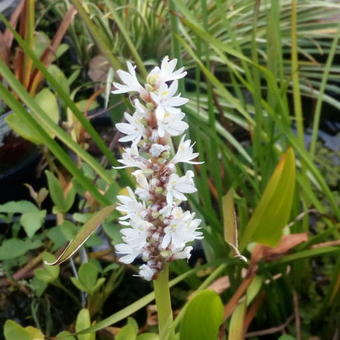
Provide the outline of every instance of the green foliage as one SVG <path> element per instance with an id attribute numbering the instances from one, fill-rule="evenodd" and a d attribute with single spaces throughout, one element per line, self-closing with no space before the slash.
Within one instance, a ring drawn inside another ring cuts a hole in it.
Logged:
<path id="1" fill-rule="evenodd" d="M 4 335 L 6 340 L 19 340 L 17 339 L 24 340 L 44 340 L 45 338 L 44 336 L 39 329 L 30 326 L 25 328 L 21 326 L 17 323 L 11 320 L 7 320 L 4 326 Z"/>
<path id="2" fill-rule="evenodd" d="M 35 277 L 41 281 L 46 282 L 44 283 L 49 284 L 57 280 L 59 276 L 60 272 L 60 270 L 59 266 L 54 266 L 52 267 L 45 264 L 44 265 L 44 266 L 35 270 Z M 43 254 L 43 260 L 46 262 L 50 262 L 55 260 L 55 258 L 53 255 L 46 252 L 46 253 Z"/>
<path id="3" fill-rule="evenodd" d="M 243 233 L 241 243 L 241 247 L 245 247 L 250 241 L 256 241 L 273 247 L 280 241 L 282 234 L 282 230 L 288 222 L 293 201 L 295 184 L 295 159 L 294 152 L 290 149 L 285 153 L 281 159 L 268 183 L 259 203 L 258 204 L 252 216 Z"/>
<path id="4" fill-rule="evenodd" d="M 32 44 L 31 33 L 24 40 L 13 31 L 14 38 L 25 53 L 25 63 L 31 62 L 45 77 L 44 88 L 34 97 L 27 92 L 5 64 L 0 62 L 0 97 L 13 111 L 6 120 L 15 132 L 40 146 L 48 163 L 47 177 L 49 194 L 54 206 L 49 213 L 58 215 L 58 222 L 42 229 L 47 213 L 41 206 L 47 191 L 30 192 L 38 206 L 27 201 L 11 202 L 0 205 L 0 217 L 6 227 L 0 239 L 0 258 L 5 274 L 11 278 L 19 266 L 32 263 L 40 251 L 56 252 L 69 240 L 69 245 L 57 259 L 45 252 L 44 260 L 56 266 L 38 265 L 34 278 L 16 281 L 8 291 L 33 289 L 34 295 L 55 311 L 52 300 L 44 291 L 48 285 L 60 289 L 78 304 L 81 298 L 88 308 L 74 314 L 76 332 L 90 328 L 90 332 L 77 335 L 80 340 L 94 340 L 95 332 L 125 319 L 152 302 L 154 295 L 150 293 L 101 321 L 95 302 L 101 304 L 121 282 L 123 270 L 117 263 L 111 263 L 102 269 L 92 262 L 86 263 L 90 245 L 103 242 L 90 237 L 101 225 L 112 246 L 122 241 L 113 204 L 120 188 L 130 184 L 128 171 L 112 172 L 110 167 L 117 164 L 115 156 L 118 152 L 115 142 L 113 152 L 95 130 L 85 113 L 103 99 L 95 96 L 89 102 L 88 97 L 93 86 L 105 87 L 104 102 L 113 107 L 111 114 L 119 122 L 125 103 L 109 97 L 113 73 L 127 61 L 132 59 L 143 77 L 148 68 L 165 55 L 177 58 L 179 66 L 184 64 L 189 74 L 186 84 L 180 81 L 182 95 L 191 99 L 184 109 L 190 126 L 189 134 L 205 164 L 196 167 L 198 194 L 192 196 L 188 204 L 203 221 L 204 240 L 203 249 L 209 265 L 191 270 L 189 264 L 174 266 L 176 277 L 171 284 L 185 280 L 196 293 L 174 322 L 179 339 L 215 339 L 222 320 L 222 307 L 243 283 L 240 261 L 233 259 L 234 255 L 240 256 L 237 243 L 240 238 L 242 256 L 251 257 L 251 241 L 277 248 L 285 226 L 293 222 L 284 232 L 288 234 L 307 232 L 310 240 L 290 250 L 291 254 L 279 253 L 268 262 L 264 259 L 256 265 L 256 276 L 240 298 L 228 324 L 229 339 L 241 339 L 246 314 L 265 290 L 265 303 L 259 305 L 255 318 L 258 326 L 265 319 L 268 327 L 284 323 L 287 316 L 292 314 L 292 291 L 300 297 L 301 320 L 306 338 L 311 328 L 323 330 L 322 339 L 335 336 L 326 332 L 336 317 L 339 263 L 337 245 L 317 245 L 339 239 L 339 195 L 334 190 L 339 182 L 332 152 L 316 143 L 321 119 L 321 108 L 326 103 L 340 109 L 339 101 L 330 95 L 339 93 L 337 56 L 340 30 L 336 22 L 328 17 L 338 14 L 339 6 L 328 0 L 321 2 L 302 0 L 297 8 L 291 8 L 291 0 L 251 1 L 194 1 L 188 0 L 152 1 L 71 1 L 78 11 L 68 31 L 79 65 L 63 66 L 71 59 L 46 67 L 37 59 L 50 41 L 42 31 L 36 34 L 36 44 Z M 101 84 L 88 83 L 88 62 L 99 53 L 103 54 L 112 67 Z M 7 321 L 4 329 L 6 339 L 43 339 L 39 330 L 31 327 L 24 328 L 12 321 Z M 116 339 L 159 339 L 155 333 L 138 334 L 138 325 L 130 317 Z M 220 297 L 209 291 L 199 292 L 220 277 L 229 279 L 228 291 Z M 50 337 L 61 329 L 58 325 L 40 321 L 41 316 L 35 314 L 31 303 L 33 321 Z M 302 118 L 312 119 L 312 144 L 309 151 L 303 143 L 302 133 L 308 122 L 303 125 Z M 70 7 L 67 2 L 59 1 L 46 6 L 63 19 Z M 100 161 L 89 153 L 88 144 L 90 138 L 104 156 Z M 83 245 L 80 255 L 60 272 L 58 264 L 69 259 Z M 316 101 L 316 109 L 299 105 L 304 96 Z M 56 338 L 76 339 L 67 332 L 61 332 Z M 75 212 L 70 210 L 74 205 L 76 192 L 80 201 Z M 188 289 L 179 286 L 180 295 L 185 299 Z M 61 55 L 68 47 L 60 45 L 55 55 Z M 47 16 L 45 21 L 59 25 L 55 18 Z M 294 339 L 294 335 L 282 335 L 280 339 Z M 325 66 L 320 58 L 322 54 L 328 56 Z M 322 258 L 315 261 L 311 272 L 309 260 Z M 73 274 L 69 291 L 66 283 Z M 310 209 L 317 210 L 309 219 Z M 294 110 L 290 102 L 293 96 L 295 104 Z M 295 135 L 295 122 L 300 136 Z M 98 322 L 91 326 L 94 315 Z M 225 241 L 232 245 L 231 252 Z"/>
<path id="5" fill-rule="evenodd" d="M 37 240 L 36 241 L 32 241 L 28 239 L 26 240 L 21 240 L 16 238 L 13 238 L 3 241 L 0 247 L 0 260 L 7 260 L 17 258 L 25 254 L 30 250 L 35 249 L 41 246 L 41 242 Z"/>
<path id="6" fill-rule="evenodd" d="M 89 310 L 84 308 L 85 309 L 81 309 L 77 317 L 76 322 L 76 332 L 79 332 L 87 328 L 91 325 L 91 322 Z M 80 340 L 94 340 L 97 338 L 96 337 L 95 333 L 91 333 L 87 334 L 79 335 L 76 337 Z"/>
<path id="7" fill-rule="evenodd" d="M 180 325 L 180 339 L 194 339 L 201 340 L 216 339 L 218 334 L 219 328 L 222 323 L 223 317 L 223 306 L 220 298 L 214 291 L 207 290 L 197 293 L 188 304 Z"/>
<path id="8" fill-rule="evenodd" d="M 47 170 L 46 169 L 45 173 L 47 177 L 48 184 L 48 188 L 52 199 L 55 206 L 56 211 L 61 213 L 65 213 L 70 209 L 74 202 L 76 192 L 73 185 L 71 183 L 69 190 L 65 193 L 60 183 L 53 173 Z"/>
<path id="9" fill-rule="evenodd" d="M 15 213 L 21 214 L 20 223 L 25 231 L 28 237 L 32 238 L 35 234 L 41 227 L 43 225 L 46 214 L 46 210 L 41 210 L 35 206 L 35 205 L 28 201 L 13 201 L 0 205 L 0 212 L 10 214 L 17 214 Z"/>
<path id="10" fill-rule="evenodd" d="M 74 277 L 71 277 L 71 280 L 74 285 L 80 290 L 89 294 L 89 295 L 93 295 L 104 283 L 105 282 L 105 278 L 98 278 L 98 273 L 99 275 L 98 269 L 94 264 L 90 263 L 85 263 L 80 266 L 78 273 L 78 278 Z"/>
<path id="11" fill-rule="evenodd" d="M 138 327 L 138 325 L 136 321 L 132 318 L 128 318 L 127 324 L 122 328 L 121 329 L 117 335 L 116 338 L 118 340 L 130 339 L 133 340 L 137 339 Z"/>

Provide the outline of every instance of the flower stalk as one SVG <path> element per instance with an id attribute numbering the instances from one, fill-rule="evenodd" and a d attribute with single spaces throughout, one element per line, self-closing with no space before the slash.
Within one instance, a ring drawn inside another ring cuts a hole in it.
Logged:
<path id="1" fill-rule="evenodd" d="M 171 300 L 169 286 L 169 266 L 167 263 L 159 274 L 157 279 L 153 281 L 156 304 L 157 305 L 158 321 L 159 334 L 161 335 L 168 334 L 166 333 L 171 330 L 168 330 L 172 325 L 173 318 L 171 304 Z"/>

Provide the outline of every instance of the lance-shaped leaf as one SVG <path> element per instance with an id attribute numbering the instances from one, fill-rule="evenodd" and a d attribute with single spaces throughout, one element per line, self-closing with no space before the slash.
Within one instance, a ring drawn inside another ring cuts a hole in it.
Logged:
<path id="1" fill-rule="evenodd" d="M 234 251 L 232 252 L 234 256 L 243 260 L 247 262 L 246 258 L 240 254 L 238 247 L 238 227 L 235 209 L 234 204 L 233 193 L 234 193 L 233 189 L 230 189 L 227 194 L 223 197 L 222 202 L 223 207 L 224 229 L 224 239 L 232 249 Z"/>
<path id="2" fill-rule="evenodd" d="M 52 262 L 45 262 L 46 264 L 51 265 L 56 265 L 60 264 L 64 262 L 72 256 L 88 239 L 95 231 L 99 226 L 112 212 L 115 208 L 115 205 L 111 205 L 104 208 L 91 217 L 88 222 L 83 225 L 80 230 L 77 234 L 75 238 L 71 241 L 65 249 L 57 259 L 56 261 Z"/>
<path id="3" fill-rule="evenodd" d="M 249 222 L 246 227 L 242 237 L 240 248 L 244 249 L 250 241 L 255 241 L 272 247 L 277 245 L 281 238 L 282 230 L 287 223 L 290 215 L 293 200 L 295 185 L 295 157 L 294 152 L 290 147 L 283 155 L 274 171 L 256 208 Z"/>

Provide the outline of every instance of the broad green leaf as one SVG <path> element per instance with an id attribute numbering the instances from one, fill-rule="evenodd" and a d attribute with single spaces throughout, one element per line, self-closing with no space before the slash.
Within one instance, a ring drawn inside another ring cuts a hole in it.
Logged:
<path id="1" fill-rule="evenodd" d="M 48 69 L 49 74 L 53 76 L 53 77 L 58 83 L 66 93 L 68 93 L 70 92 L 67 78 L 66 77 L 64 74 L 56 65 L 53 64 L 49 66 Z"/>
<path id="2" fill-rule="evenodd" d="M 281 239 L 283 227 L 288 223 L 293 200 L 295 185 L 295 157 L 293 149 L 289 148 L 283 155 L 273 173 L 257 206 L 249 222 L 248 223 L 242 236 L 241 249 L 245 248 L 249 242 L 254 241 L 274 247 Z"/>
<path id="3" fill-rule="evenodd" d="M 66 331 L 61 331 L 63 332 L 58 333 L 56 337 L 56 340 L 77 340 L 76 337 L 73 336 L 70 332 Z"/>
<path id="4" fill-rule="evenodd" d="M 38 210 L 37 209 L 37 207 L 32 203 L 28 201 L 13 201 L 0 205 L 0 212 L 3 213 L 22 213 L 20 214 L 27 213 Z"/>
<path id="5" fill-rule="evenodd" d="M 44 292 L 48 286 L 49 285 L 45 282 L 41 280 L 34 276 L 30 283 L 30 285 L 32 288 L 34 292 L 37 297 L 41 297 Z"/>
<path id="6" fill-rule="evenodd" d="M 296 338 L 290 335 L 286 334 L 282 335 L 277 339 L 280 340 L 296 340 Z"/>
<path id="7" fill-rule="evenodd" d="M 229 328 L 228 340 L 243 340 L 244 338 L 244 321 L 246 310 L 246 299 L 243 299 L 236 308 L 233 313 L 231 317 Z"/>
<path id="8" fill-rule="evenodd" d="M 97 291 L 103 284 L 105 282 L 105 278 L 101 278 L 97 280 L 98 274 L 98 269 L 96 265 L 92 263 L 85 263 L 83 264 L 82 264 L 79 270 L 79 278 L 72 277 L 71 280 L 74 285 L 79 289 L 91 295 Z"/>
<path id="9" fill-rule="evenodd" d="M 36 102 L 41 108 L 51 119 L 54 123 L 58 124 L 60 116 L 59 113 L 59 109 L 55 95 L 48 89 L 44 88 L 35 96 L 35 100 Z M 55 137 L 55 133 L 53 129 L 50 129 L 47 125 L 45 128 L 52 138 L 54 138 Z"/>
<path id="10" fill-rule="evenodd" d="M 158 334 L 154 333 L 145 333 L 138 335 L 136 339 L 139 340 L 159 340 L 159 338 Z"/>
<path id="11" fill-rule="evenodd" d="M 65 220 L 62 224 L 58 226 L 60 229 L 66 240 L 67 241 L 71 241 L 77 234 L 77 232 L 79 228 L 73 223 L 69 221 Z"/>
<path id="12" fill-rule="evenodd" d="M 31 238 L 33 237 L 37 230 L 39 230 L 43 224 L 46 214 L 46 210 L 41 210 L 36 209 L 36 211 L 28 212 L 25 213 L 21 216 L 20 221 L 28 237 Z"/>
<path id="13" fill-rule="evenodd" d="M 87 288 L 83 285 L 79 279 L 75 277 L 72 277 L 70 278 L 72 283 L 73 283 L 75 287 L 79 289 L 81 291 L 88 293 Z"/>
<path id="14" fill-rule="evenodd" d="M 60 226 L 56 226 L 47 230 L 46 235 L 53 243 L 52 251 L 54 251 L 60 248 L 64 245 L 67 240 L 61 230 Z"/>
<path id="15" fill-rule="evenodd" d="M 95 231 L 112 212 L 115 208 L 115 205 L 111 205 L 104 208 L 91 217 L 89 221 L 82 226 L 80 230 L 76 236 L 69 244 L 59 257 L 58 257 L 56 261 L 52 262 L 47 262 L 48 265 L 56 265 L 61 263 L 65 261 L 71 257 L 88 239 Z"/>
<path id="16" fill-rule="evenodd" d="M 0 249 L 0 260 L 6 260 L 16 258 L 23 255 L 28 251 L 32 249 L 34 249 L 40 246 L 41 245 L 40 241 L 34 241 L 34 242 L 28 239 L 24 241 L 19 239 L 13 238 L 11 239 L 6 240 L 1 244 Z"/>
<path id="17" fill-rule="evenodd" d="M 6 340 L 44 340 L 45 338 L 44 336 L 39 329 L 29 326 L 24 328 L 13 320 L 8 320 L 5 322 L 4 329 L 4 335 Z"/>
<path id="18" fill-rule="evenodd" d="M 50 46 L 51 42 L 50 38 L 48 36 L 45 32 L 39 31 L 35 31 L 34 34 L 35 43 L 33 47 L 35 48 L 33 49 L 37 57 L 40 58 L 45 50 Z"/>
<path id="19" fill-rule="evenodd" d="M 91 323 L 89 310 L 85 308 L 79 311 L 76 321 L 76 332 L 80 332 L 82 330 L 87 328 L 91 326 Z M 78 335 L 78 339 L 81 340 L 95 340 L 95 333 L 90 333 L 88 334 Z"/>
<path id="20" fill-rule="evenodd" d="M 7 320 L 5 323 L 4 328 L 4 335 L 6 340 L 15 340 L 19 339 L 24 340 L 30 340 L 29 334 L 26 332 L 25 328 L 21 326 L 17 323 L 11 320 Z"/>
<path id="21" fill-rule="evenodd" d="M 198 293 L 188 304 L 180 325 L 180 340 L 194 339 L 197 340 L 206 340 L 217 339 L 219 328 L 223 320 L 223 306 L 220 297 L 214 292 L 210 290 L 205 290 Z"/>
<path id="22" fill-rule="evenodd" d="M 131 340 L 135 340 L 137 336 L 138 330 L 138 326 L 136 321 L 132 318 L 128 318 L 127 326 L 126 324 L 120 331 L 115 338 L 117 340 L 123 340 L 127 339 Z"/>
<path id="23" fill-rule="evenodd" d="M 98 275 L 98 270 L 97 266 L 92 263 L 84 263 L 80 266 L 78 274 L 81 281 L 85 286 L 86 287 L 90 288 L 95 285 Z"/>
<path id="24" fill-rule="evenodd" d="M 60 270 L 59 266 L 49 266 L 45 264 L 44 266 L 35 270 L 35 277 L 44 282 L 48 284 L 54 282 L 59 276 Z M 55 257 L 51 254 L 47 252 L 43 254 L 43 259 L 45 262 L 50 261 L 54 261 Z"/>
<path id="25" fill-rule="evenodd" d="M 8 115 L 5 119 L 6 122 L 17 134 L 35 144 L 43 144 L 43 141 L 32 127 L 24 122 L 17 113 L 13 112 L 12 113 Z"/>

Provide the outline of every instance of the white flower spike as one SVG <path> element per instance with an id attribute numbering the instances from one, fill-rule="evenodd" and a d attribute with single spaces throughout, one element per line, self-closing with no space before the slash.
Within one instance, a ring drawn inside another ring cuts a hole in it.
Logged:
<path id="1" fill-rule="evenodd" d="M 176 173 L 176 163 L 202 164 L 194 160 L 199 156 L 193 150 L 193 144 L 183 136 L 175 155 L 171 155 L 172 146 L 171 137 L 182 135 L 189 126 L 184 120 L 185 115 L 179 108 L 189 101 L 177 93 L 179 79 L 183 78 L 186 74 L 183 67 L 175 71 L 177 60 L 165 57 L 160 66 L 152 69 L 147 78 L 147 82 L 144 87 L 138 82 L 133 64 L 127 63 L 129 73 L 121 70 L 116 72 L 123 83 L 114 83 L 115 94 L 133 92 L 138 94 L 138 99 L 134 100 L 135 111 L 132 115 L 125 113 L 125 122 L 116 124 L 116 128 L 124 135 L 118 141 L 131 143 L 130 147 L 124 149 L 120 162 L 122 166 L 116 168 L 125 168 L 129 167 L 138 168 L 132 174 L 136 180 L 137 186 L 134 192 L 128 187 L 128 196 L 120 195 L 117 210 L 121 212 L 120 223 L 125 227 L 121 230 L 123 243 L 116 245 L 117 254 L 121 255 L 120 261 L 124 263 L 132 263 L 138 256 L 145 262 L 139 268 L 139 276 L 147 280 L 155 280 L 166 263 L 179 259 L 189 259 L 193 247 L 187 244 L 199 239 L 203 239 L 203 235 L 199 228 L 201 220 L 195 218 L 194 214 L 184 210 L 179 206 L 182 202 L 187 200 L 186 195 L 197 191 L 193 181 L 194 173 L 190 170 L 180 177 Z"/>

